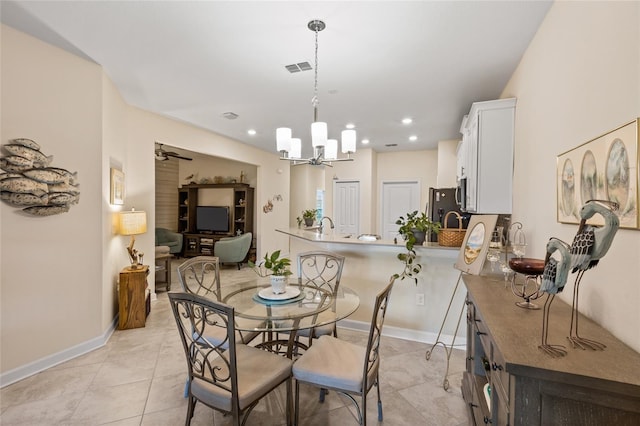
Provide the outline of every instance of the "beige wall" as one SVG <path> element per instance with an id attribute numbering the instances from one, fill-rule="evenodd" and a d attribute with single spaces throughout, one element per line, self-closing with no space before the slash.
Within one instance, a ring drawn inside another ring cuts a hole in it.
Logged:
<path id="1" fill-rule="evenodd" d="M 501 97 L 518 97 L 515 134 L 514 219 L 523 223 L 529 245 L 527 256 L 544 258 L 546 242 L 552 235 L 570 243 L 578 226 L 556 223 L 555 156 L 640 116 L 640 2 L 556 2 L 552 7 Z M 596 267 L 586 272 L 580 287 L 580 309 L 636 350 L 640 352 L 640 285 L 640 230 L 619 230 L 607 255 Z M 567 285 L 561 297 L 570 303 L 573 285 Z M 573 284 L 575 273 L 569 276 L 569 283 Z"/>
<path id="2" fill-rule="evenodd" d="M 437 150 L 424 150 L 420 151 L 400 152 L 382 153 L 378 154 L 377 170 L 378 182 L 377 193 L 380 194 L 382 181 L 412 180 L 414 179 L 419 181 L 421 185 L 421 195 L 420 210 L 424 212 L 428 199 L 428 188 L 437 186 L 438 154 Z M 382 231 L 380 223 L 378 223 L 378 234 Z M 377 210 L 380 215 L 381 206 L 378 206 Z"/>
<path id="3" fill-rule="evenodd" d="M 101 317 L 104 294 L 102 290 L 103 217 L 102 210 L 105 205 L 101 174 L 102 72 L 98 66 L 48 46 L 2 25 L 1 40 L 1 140 L 3 144 L 14 138 L 30 138 L 40 144 L 42 152 L 55 156 L 51 165 L 78 172 L 81 196 L 79 204 L 73 205 L 68 213 L 44 217 L 23 216 L 16 208 L 0 202 L 2 229 L 0 244 L 3 248 L 0 268 L 1 372 L 7 371 L 99 336 L 103 331 Z"/>
<path id="4" fill-rule="evenodd" d="M 456 174 L 457 160 L 457 147 L 460 140 L 449 140 L 445 141 L 439 141 L 437 152 L 438 157 L 437 170 L 437 177 L 436 188 L 451 188 L 457 186 L 457 178 Z"/>
<path id="5" fill-rule="evenodd" d="M 275 193 L 281 194 L 284 200 L 275 206 L 273 214 L 257 214 L 258 253 L 288 245 L 288 239 L 274 229 L 287 227 L 289 222 L 289 170 L 280 164 L 278 157 L 204 130 L 162 117 L 127 105 L 100 67 L 3 25 L 1 38 L 2 48 L 1 138 L 3 143 L 12 138 L 24 137 L 36 140 L 47 154 L 54 155 L 54 166 L 78 172 L 81 194 L 80 203 L 64 214 L 41 218 L 20 216 L 6 203 L 0 203 L 1 251 L 0 268 L 1 314 L 0 383 L 4 385 L 104 344 L 113 330 L 117 309 L 116 286 L 119 271 L 129 263 L 125 248 L 129 238 L 114 234 L 113 221 L 115 212 L 134 207 L 148 212 L 148 230 L 155 227 L 154 141 L 158 140 L 193 151 L 251 164 L 255 167 L 256 205 L 260 206 Z M 125 206 L 110 206 L 109 201 L 109 170 L 112 166 L 125 172 Z M 154 253 L 154 232 L 136 237 L 136 248 L 145 253 Z M 153 270 L 148 280 L 153 292 L 154 275 Z"/>

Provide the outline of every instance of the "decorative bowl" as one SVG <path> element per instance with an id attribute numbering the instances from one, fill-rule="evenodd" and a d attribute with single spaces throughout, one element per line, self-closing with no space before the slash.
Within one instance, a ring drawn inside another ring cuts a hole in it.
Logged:
<path id="1" fill-rule="evenodd" d="M 515 272 L 527 275 L 540 275 L 543 273 L 545 264 L 544 260 L 540 259 L 526 258 L 513 258 L 509 260 L 509 267 Z"/>

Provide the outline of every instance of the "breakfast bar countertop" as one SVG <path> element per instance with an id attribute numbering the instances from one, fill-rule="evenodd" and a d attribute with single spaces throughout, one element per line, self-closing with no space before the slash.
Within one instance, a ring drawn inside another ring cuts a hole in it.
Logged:
<path id="1" fill-rule="evenodd" d="M 311 242 L 318 242 L 357 245 L 364 246 L 373 246 L 404 247 L 404 241 L 400 238 L 395 242 L 392 240 L 379 239 L 375 240 L 360 240 L 356 234 L 341 234 L 335 233 L 333 229 L 328 233 L 318 234 L 315 229 L 308 230 L 304 228 L 296 228 L 292 227 L 287 229 L 276 229 L 276 231 L 282 233 Z M 435 249 L 459 252 L 459 247 L 444 247 L 435 242 L 425 242 L 424 245 L 416 245 L 414 249 Z"/>

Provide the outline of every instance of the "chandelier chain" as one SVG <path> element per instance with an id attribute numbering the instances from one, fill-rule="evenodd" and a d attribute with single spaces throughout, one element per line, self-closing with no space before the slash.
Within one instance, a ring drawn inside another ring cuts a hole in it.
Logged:
<path id="1" fill-rule="evenodd" d="M 314 31 L 315 35 L 315 55 L 314 59 L 315 63 L 314 70 L 314 95 L 312 99 L 312 104 L 314 108 L 314 121 L 317 121 L 317 107 L 319 103 L 318 98 L 318 92 L 317 88 L 318 82 L 318 36 L 319 30 L 317 26 Z"/>

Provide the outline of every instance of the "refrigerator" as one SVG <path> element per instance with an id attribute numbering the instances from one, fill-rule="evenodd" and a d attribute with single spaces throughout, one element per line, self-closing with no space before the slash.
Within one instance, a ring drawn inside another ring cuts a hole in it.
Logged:
<path id="1" fill-rule="evenodd" d="M 465 228 L 469 220 L 469 215 L 461 212 L 460 207 L 457 203 L 456 198 L 456 188 L 429 188 L 429 196 L 426 208 L 426 213 L 429 219 L 434 222 L 440 222 L 445 228 L 443 221 L 446 214 L 451 211 L 459 213 L 463 218 L 463 228 Z M 449 215 L 446 227 L 453 228 L 458 228 L 459 224 L 456 215 Z M 433 233 L 429 236 L 428 241 L 437 242 L 437 234 Z"/>

